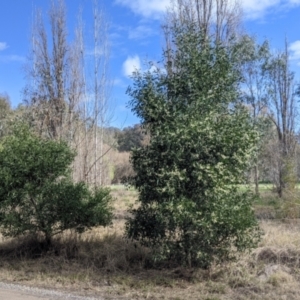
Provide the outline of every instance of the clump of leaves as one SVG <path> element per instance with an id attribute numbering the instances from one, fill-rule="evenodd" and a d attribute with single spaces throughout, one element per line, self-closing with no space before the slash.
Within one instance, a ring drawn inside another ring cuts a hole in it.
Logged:
<path id="1" fill-rule="evenodd" d="M 96 188 L 92 190 L 83 182 L 75 183 L 71 181 L 69 167 L 74 158 L 75 154 L 66 143 L 43 139 L 36 136 L 25 126 L 17 125 L 12 135 L 6 137 L 1 141 L 0 158 L 0 226 L 2 233 L 6 236 L 18 236 L 26 234 L 38 235 L 42 234 L 47 246 L 51 246 L 51 237 L 68 229 L 74 229 L 80 233 L 94 226 L 111 224 L 112 212 L 110 205 L 111 198 L 109 189 L 103 188 Z"/>

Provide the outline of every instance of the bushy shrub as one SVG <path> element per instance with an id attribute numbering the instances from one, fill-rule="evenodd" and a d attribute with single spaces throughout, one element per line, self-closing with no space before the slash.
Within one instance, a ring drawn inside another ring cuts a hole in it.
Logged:
<path id="1" fill-rule="evenodd" d="M 109 203 L 111 198 L 109 189 L 102 188 L 90 189 L 84 182 L 72 183 L 69 167 L 74 158 L 75 154 L 64 142 L 59 142 L 38 138 L 25 126 L 16 126 L 13 134 L 4 138 L 1 143 L 0 154 L 0 226 L 2 233 L 6 236 L 17 236 L 26 234 L 43 235 L 46 244 L 50 246 L 52 236 L 68 229 L 74 229 L 80 233 L 94 226 L 110 224 L 112 215 Z"/>

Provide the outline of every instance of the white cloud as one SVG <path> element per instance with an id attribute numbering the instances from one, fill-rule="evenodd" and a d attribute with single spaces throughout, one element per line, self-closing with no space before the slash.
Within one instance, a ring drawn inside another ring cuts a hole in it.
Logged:
<path id="1" fill-rule="evenodd" d="M 91 49 L 93 48 L 88 49 L 85 54 L 87 56 L 93 56 L 95 55 L 99 57 L 100 56 L 104 56 L 105 54 L 105 49 L 102 48 L 104 47 L 98 47 L 95 49 Z"/>
<path id="2" fill-rule="evenodd" d="M 112 85 L 118 87 L 125 88 L 127 87 L 127 83 L 125 83 L 122 79 L 118 78 L 117 78 L 111 81 L 111 83 Z"/>
<path id="3" fill-rule="evenodd" d="M 244 12 L 247 18 L 254 19 L 260 18 L 262 17 L 271 10 L 276 11 L 287 10 L 300 5 L 300 0 L 244 0 L 240 2 Z"/>
<path id="4" fill-rule="evenodd" d="M 166 10 L 170 5 L 170 0 L 116 0 L 116 3 L 125 6 L 129 7 L 134 13 L 142 15 L 144 17 L 150 18 L 159 19 L 160 17 Z"/>
<path id="5" fill-rule="evenodd" d="M 7 43 L 3 42 L 0 42 L 0 51 L 5 50 L 7 47 L 8 49 L 8 47 Z"/>
<path id="6" fill-rule="evenodd" d="M 278 5 L 282 4 L 282 0 L 243 0 L 241 4 L 244 12 L 247 18 L 254 19 L 256 19 L 262 17 L 268 10 L 273 8 L 278 7 Z"/>
<path id="7" fill-rule="evenodd" d="M 290 55 L 291 60 L 295 60 L 299 62 L 296 64 L 300 66 L 300 40 L 298 40 L 294 42 L 289 45 L 289 50 L 291 53 L 291 57 Z"/>
<path id="8" fill-rule="evenodd" d="M 135 28 L 129 30 L 128 35 L 129 39 L 135 39 L 135 40 L 148 38 L 149 37 L 155 35 L 156 33 L 150 26 L 140 25 Z"/>
<path id="9" fill-rule="evenodd" d="M 246 18 L 255 19 L 263 17 L 268 11 L 273 10 L 278 10 L 290 8 L 300 5 L 300 0 L 240 0 L 241 6 L 245 14 Z M 115 3 L 125 6 L 131 9 L 135 13 L 147 18 L 159 19 L 166 10 L 171 4 L 172 0 L 115 0 Z M 229 1 L 235 1 L 231 0 Z"/>
<path id="10" fill-rule="evenodd" d="M 123 74 L 128 77 L 132 75 L 132 73 L 136 71 L 141 69 L 141 63 L 140 59 L 138 55 L 134 55 L 136 56 L 129 56 L 125 61 L 123 64 Z"/>
<path id="11" fill-rule="evenodd" d="M 13 62 L 17 62 L 24 63 L 26 60 L 26 58 L 22 56 L 18 55 L 0 55 L 0 62 L 6 63 Z"/>

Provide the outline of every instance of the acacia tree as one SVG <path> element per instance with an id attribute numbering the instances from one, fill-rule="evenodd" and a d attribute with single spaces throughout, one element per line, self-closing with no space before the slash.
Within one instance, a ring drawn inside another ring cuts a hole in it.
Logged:
<path id="1" fill-rule="evenodd" d="M 191 266 L 209 267 L 214 259 L 228 259 L 235 255 L 233 249 L 241 251 L 253 246 L 259 238 L 259 231 L 251 207 L 252 197 L 249 191 L 240 191 L 236 184 L 243 182 L 244 173 L 256 148 L 257 132 L 253 127 L 248 113 L 238 101 L 238 83 L 240 79 L 234 54 L 231 50 L 215 40 L 210 40 L 194 22 L 186 22 L 172 28 L 173 38 L 175 45 L 173 52 L 167 51 L 165 55 L 166 66 L 172 54 L 173 71 L 166 74 L 162 71 L 135 74 L 133 87 L 129 88 L 128 92 L 132 99 L 130 103 L 132 109 L 141 120 L 144 127 L 150 134 L 150 144 L 142 148 L 133 150 L 131 159 L 135 173 L 134 183 L 139 193 L 140 207 L 131 211 L 132 215 L 127 222 L 127 233 L 129 237 L 138 240 L 143 244 L 151 247 L 157 260 L 171 259 L 181 264 Z"/>

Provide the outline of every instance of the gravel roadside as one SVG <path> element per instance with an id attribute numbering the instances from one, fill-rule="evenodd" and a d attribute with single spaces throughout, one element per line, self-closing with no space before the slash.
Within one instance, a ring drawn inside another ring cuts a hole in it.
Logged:
<path id="1" fill-rule="evenodd" d="M 12 284 L 0 282 L 0 300 L 36 300 L 40 299 L 47 300 L 104 300 L 104 298 L 100 297 L 95 298 L 78 296 L 53 290 L 49 290 L 30 287 L 20 285 L 16 284 Z"/>

